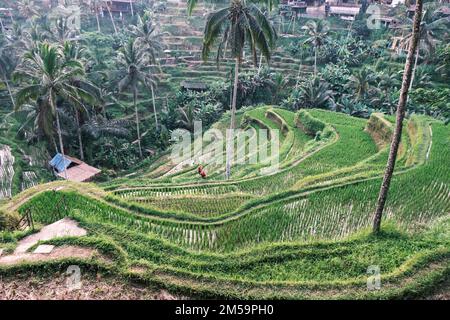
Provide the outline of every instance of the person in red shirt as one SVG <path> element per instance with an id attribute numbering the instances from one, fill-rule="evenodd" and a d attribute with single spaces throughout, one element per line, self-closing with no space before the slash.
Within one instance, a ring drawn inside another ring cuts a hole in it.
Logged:
<path id="1" fill-rule="evenodd" d="M 207 176 L 206 171 L 205 171 L 203 166 L 201 164 L 198 168 L 198 173 L 204 180 Z"/>

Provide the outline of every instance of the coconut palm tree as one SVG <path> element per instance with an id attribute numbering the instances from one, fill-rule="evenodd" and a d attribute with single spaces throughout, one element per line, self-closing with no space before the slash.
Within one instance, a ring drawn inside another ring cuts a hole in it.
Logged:
<path id="1" fill-rule="evenodd" d="M 277 37 L 276 32 L 271 23 L 258 7 L 253 4 L 247 4 L 241 0 L 232 0 L 229 6 L 219 10 L 209 15 L 205 27 L 202 52 L 202 57 L 205 62 L 208 58 L 211 50 L 218 44 L 216 59 L 217 65 L 227 49 L 231 52 L 231 57 L 235 60 L 234 75 L 234 83 L 233 96 L 231 110 L 231 122 L 230 126 L 231 130 L 235 130 L 235 119 L 237 96 L 239 74 L 239 70 L 243 57 L 244 46 L 248 42 L 253 57 L 256 57 L 256 50 L 259 49 L 265 58 L 267 62 L 270 61 L 271 54 L 271 50 L 274 46 Z M 230 134 L 227 143 L 226 178 L 229 179 L 231 171 L 232 145 L 232 138 Z M 256 60 L 254 62 L 256 66 Z"/>
<path id="2" fill-rule="evenodd" d="M 372 71 L 367 68 L 360 69 L 349 78 L 349 82 L 346 86 L 354 90 L 356 100 L 359 101 L 364 100 L 372 91 L 372 85 L 375 80 L 375 75 Z"/>
<path id="3" fill-rule="evenodd" d="M 122 75 L 119 82 L 119 91 L 123 91 L 127 89 L 131 89 L 133 96 L 133 104 L 135 112 L 136 129 L 138 145 L 141 159 L 143 156 L 141 144 L 140 124 L 137 104 L 139 85 L 142 85 L 148 88 L 155 85 L 154 77 L 151 71 L 151 65 L 148 60 L 144 50 L 138 45 L 137 40 L 130 40 L 125 46 L 120 49 L 117 61 Z"/>
<path id="4" fill-rule="evenodd" d="M 303 85 L 299 87 L 300 94 L 303 105 L 302 107 L 307 108 L 320 108 L 327 107 L 329 103 L 333 103 L 333 91 L 329 89 L 329 85 L 318 77 L 314 77 L 314 78 L 307 82 Z"/>
<path id="5" fill-rule="evenodd" d="M 145 52 L 150 62 L 156 64 L 158 56 L 160 55 L 163 49 L 161 35 L 157 33 L 156 29 L 152 22 L 151 16 L 147 12 L 143 16 L 139 16 L 137 25 L 131 25 L 130 30 L 133 36 L 137 39 L 137 43 Z"/>
<path id="6" fill-rule="evenodd" d="M 384 70 L 378 73 L 376 77 L 376 88 L 373 89 L 376 93 L 370 101 L 372 105 L 377 107 L 392 114 L 395 112 L 397 99 L 393 96 L 395 92 L 396 94 L 401 83 L 396 74 L 392 72 L 388 69 L 389 70 Z"/>
<path id="7" fill-rule="evenodd" d="M 50 114 L 52 119 L 56 119 L 56 129 L 58 136 L 60 153 L 64 156 L 64 147 L 61 128 L 60 118 L 57 109 L 57 103 L 58 99 L 68 102 L 72 104 L 82 105 L 82 99 L 90 94 L 83 89 L 73 85 L 73 79 L 84 75 L 83 67 L 80 62 L 76 61 L 64 62 L 58 49 L 54 46 L 45 42 L 38 44 L 37 48 L 25 54 L 14 75 L 15 79 L 24 81 L 26 83 L 24 87 L 19 90 L 16 96 L 16 109 L 18 110 L 30 101 L 36 104 L 46 119 Z"/>
<path id="8" fill-rule="evenodd" d="M 82 128 L 83 131 L 94 139 L 98 139 L 103 136 L 127 137 L 131 134 L 127 128 L 130 124 L 130 121 L 122 119 L 107 119 L 100 115 L 95 115 L 85 122 Z"/>
<path id="9" fill-rule="evenodd" d="M 419 43 L 421 31 L 421 22 L 422 16 L 423 0 L 417 0 L 414 17 L 412 37 L 410 39 L 409 49 L 405 65 L 400 95 L 396 115 L 396 124 L 392 139 L 388 160 L 382 184 L 380 190 L 377 202 L 377 206 L 375 212 L 373 226 L 373 232 L 376 234 L 380 232 L 381 221 L 394 169 L 401 137 L 403 125 L 403 121 L 405 114 L 405 109 L 408 98 L 408 93 L 412 79 L 412 74 L 415 54 Z"/>
<path id="10" fill-rule="evenodd" d="M 136 42 L 142 51 L 143 50 L 149 63 L 153 65 L 159 69 L 159 65 L 158 56 L 162 53 L 163 47 L 161 37 L 156 31 L 155 27 L 153 26 L 152 21 L 150 15 L 147 13 L 138 18 L 138 22 L 137 26 L 131 25 L 131 32 L 136 38 Z M 158 128 L 158 120 L 156 108 L 156 104 L 155 89 L 153 83 L 150 83 L 150 87 L 152 96 L 153 111 L 155 119 L 156 128 Z"/>
<path id="11" fill-rule="evenodd" d="M 317 59 L 319 50 L 324 44 L 326 42 L 329 31 L 329 27 L 328 23 L 324 20 L 319 20 L 315 21 L 310 19 L 306 25 L 302 27 L 305 31 L 308 38 L 303 43 L 311 44 L 314 48 L 314 74 L 317 75 Z"/>
<path id="12" fill-rule="evenodd" d="M 180 118 L 178 121 L 184 128 L 190 131 L 194 131 L 194 123 L 197 111 L 195 108 L 194 104 L 189 104 L 183 107 L 179 107 L 178 110 Z"/>
<path id="13" fill-rule="evenodd" d="M 421 50 L 428 58 L 433 57 L 438 40 L 437 33 L 445 31 L 450 27 L 450 18 L 448 17 L 436 19 L 432 9 L 432 6 L 423 12 L 423 16 L 421 22 L 419 40 L 413 70 L 412 80 L 410 85 L 411 89 L 414 82 L 417 66 Z M 407 52 L 413 36 L 413 30 L 403 37 L 400 47 Z M 402 29 L 405 30 L 405 29 L 409 30 L 413 22 L 411 19 L 407 19 L 406 23 Z M 432 2 L 430 6 L 434 5 Z"/>
<path id="14" fill-rule="evenodd" d="M 56 42 L 60 42 L 58 43 L 62 45 L 67 41 L 71 41 L 75 39 L 77 33 L 78 32 L 69 27 L 68 21 L 69 20 L 65 17 L 62 16 L 57 19 L 56 20 L 54 26 L 51 30 L 51 39 Z"/>
<path id="15" fill-rule="evenodd" d="M 37 5 L 36 7 L 35 1 L 31 0 L 22 0 L 17 2 L 17 8 L 21 16 L 26 18 L 27 19 L 33 18 L 34 17 L 39 16 L 39 9 Z"/>
<path id="16" fill-rule="evenodd" d="M 82 57 L 85 49 L 74 42 L 66 41 L 61 49 L 61 56 L 62 62 L 66 64 L 75 63 L 85 66 L 85 61 Z M 99 93 L 99 89 L 85 77 L 74 77 L 72 80 L 72 85 L 83 90 L 83 100 L 91 105 L 95 105 L 98 99 Z M 84 152 L 81 128 L 82 126 L 83 115 L 89 115 L 89 111 L 85 104 L 74 103 L 70 104 L 73 110 L 79 144 L 80 159 L 84 161 Z"/>

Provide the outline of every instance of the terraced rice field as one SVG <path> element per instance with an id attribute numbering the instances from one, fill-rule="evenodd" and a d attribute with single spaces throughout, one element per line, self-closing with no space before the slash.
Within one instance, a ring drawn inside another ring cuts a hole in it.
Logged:
<path id="1" fill-rule="evenodd" d="M 256 298 L 376 298 L 407 297 L 425 291 L 437 281 L 449 276 L 450 238 L 450 128 L 437 120 L 415 115 L 406 121 L 396 169 L 385 212 L 382 235 L 375 237 L 369 233 L 393 126 L 392 120 L 376 113 L 368 120 L 355 118 L 342 114 L 315 109 L 297 114 L 269 106 L 246 111 L 238 117 L 243 128 L 280 129 L 280 171 L 268 175 L 260 174 L 260 165 L 233 165 L 233 180 L 223 181 L 223 166 L 208 167 L 211 178 L 203 180 L 196 173 L 196 166 L 186 166 L 183 170 L 171 171 L 175 164 L 170 164 L 165 155 L 138 178 L 124 178 L 101 185 L 82 185 L 59 182 L 34 187 L 19 195 L 2 210 L 23 212 L 29 208 L 38 222 L 45 224 L 57 221 L 54 204 L 64 196 L 67 206 L 64 214 L 78 221 L 88 232 L 88 238 L 53 240 L 54 244 L 69 243 L 95 247 L 114 258 L 117 263 L 117 272 L 184 293 L 209 297 Z M 383 287 L 378 291 L 366 291 L 367 268 L 372 265 L 381 266 Z M 225 129 L 219 122 L 216 127 Z M 51 191 L 58 186 L 64 189 Z"/>
<path id="2" fill-rule="evenodd" d="M 191 17 L 187 16 L 184 2 L 167 1 L 165 12 L 158 14 L 159 23 L 163 34 L 162 38 L 165 50 L 165 55 L 161 59 L 162 72 L 159 76 L 160 80 L 159 85 L 159 99 L 165 99 L 165 92 L 170 92 L 171 88 L 178 88 L 182 81 L 192 81 L 196 82 L 200 79 L 207 84 L 219 80 L 229 79 L 231 71 L 234 65 L 234 60 L 231 58 L 228 59 L 224 58 L 218 71 L 215 61 L 204 62 L 201 57 L 203 34 L 203 29 L 206 22 L 207 14 L 218 8 L 220 4 L 211 5 L 199 3 L 193 12 Z M 273 54 L 270 64 L 270 70 L 273 72 L 279 72 L 295 80 L 299 74 L 304 75 L 312 73 L 312 67 L 307 65 L 303 65 L 301 60 L 293 58 L 283 48 L 279 48 Z M 250 58 L 246 58 L 242 66 L 242 71 L 248 71 L 253 67 L 253 63 Z"/>

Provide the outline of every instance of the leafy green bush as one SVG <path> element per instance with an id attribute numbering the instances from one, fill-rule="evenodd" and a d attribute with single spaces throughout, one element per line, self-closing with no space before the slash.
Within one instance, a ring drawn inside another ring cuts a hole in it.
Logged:
<path id="1" fill-rule="evenodd" d="M 450 88 L 418 88 L 411 91 L 410 96 L 411 102 L 408 107 L 409 110 L 415 112 L 424 113 L 431 116 L 443 119 L 448 124 L 450 117 Z"/>
<path id="2" fill-rule="evenodd" d="M 316 136 L 318 132 L 322 132 L 325 129 L 326 125 L 325 123 L 313 117 L 305 110 L 299 110 L 296 114 L 295 116 L 295 120 L 294 120 L 297 127 L 298 127 L 308 134 L 315 137 Z"/>

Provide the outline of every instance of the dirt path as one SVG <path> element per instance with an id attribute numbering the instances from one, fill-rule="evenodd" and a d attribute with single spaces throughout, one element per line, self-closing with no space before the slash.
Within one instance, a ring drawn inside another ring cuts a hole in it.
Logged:
<path id="1" fill-rule="evenodd" d="M 21 263 L 28 262 L 26 263 L 32 262 L 30 263 L 69 258 L 75 258 L 88 259 L 94 257 L 97 253 L 97 251 L 89 248 L 85 248 L 76 246 L 61 246 L 53 249 L 51 253 L 47 254 L 27 253 L 16 253 L 0 257 L 0 266 L 9 266 Z"/>
<path id="2" fill-rule="evenodd" d="M 97 252 L 96 250 L 74 246 L 63 246 L 55 248 L 49 253 L 35 253 L 27 252 L 28 250 L 39 242 L 67 236 L 83 236 L 87 234 L 86 230 L 80 228 L 76 222 L 68 218 L 64 218 L 52 224 L 45 226 L 38 232 L 24 238 L 20 240 L 16 248 L 12 254 L 6 255 L 0 254 L 0 265 L 12 265 L 24 262 L 36 262 L 43 261 L 66 258 L 92 258 Z"/>
<path id="3" fill-rule="evenodd" d="M 30 274 L 28 271 L 4 278 L 0 277 L 0 300 L 107 300 L 174 300 L 180 298 L 170 294 L 163 290 L 158 290 L 123 280 L 118 278 L 108 277 L 98 273 L 86 272 L 81 268 L 80 280 L 81 284 L 78 290 L 71 288 L 68 284 L 70 277 L 65 270 L 61 270 L 53 274 L 43 275 Z"/>
<path id="4" fill-rule="evenodd" d="M 44 227 L 37 233 L 31 235 L 19 241 L 19 243 L 14 252 L 14 254 L 18 254 L 25 253 L 29 248 L 33 246 L 40 241 L 51 240 L 51 239 L 69 236 L 83 236 L 87 234 L 86 230 L 80 228 L 76 222 L 68 218 L 64 218 L 52 224 L 48 225 Z"/>

